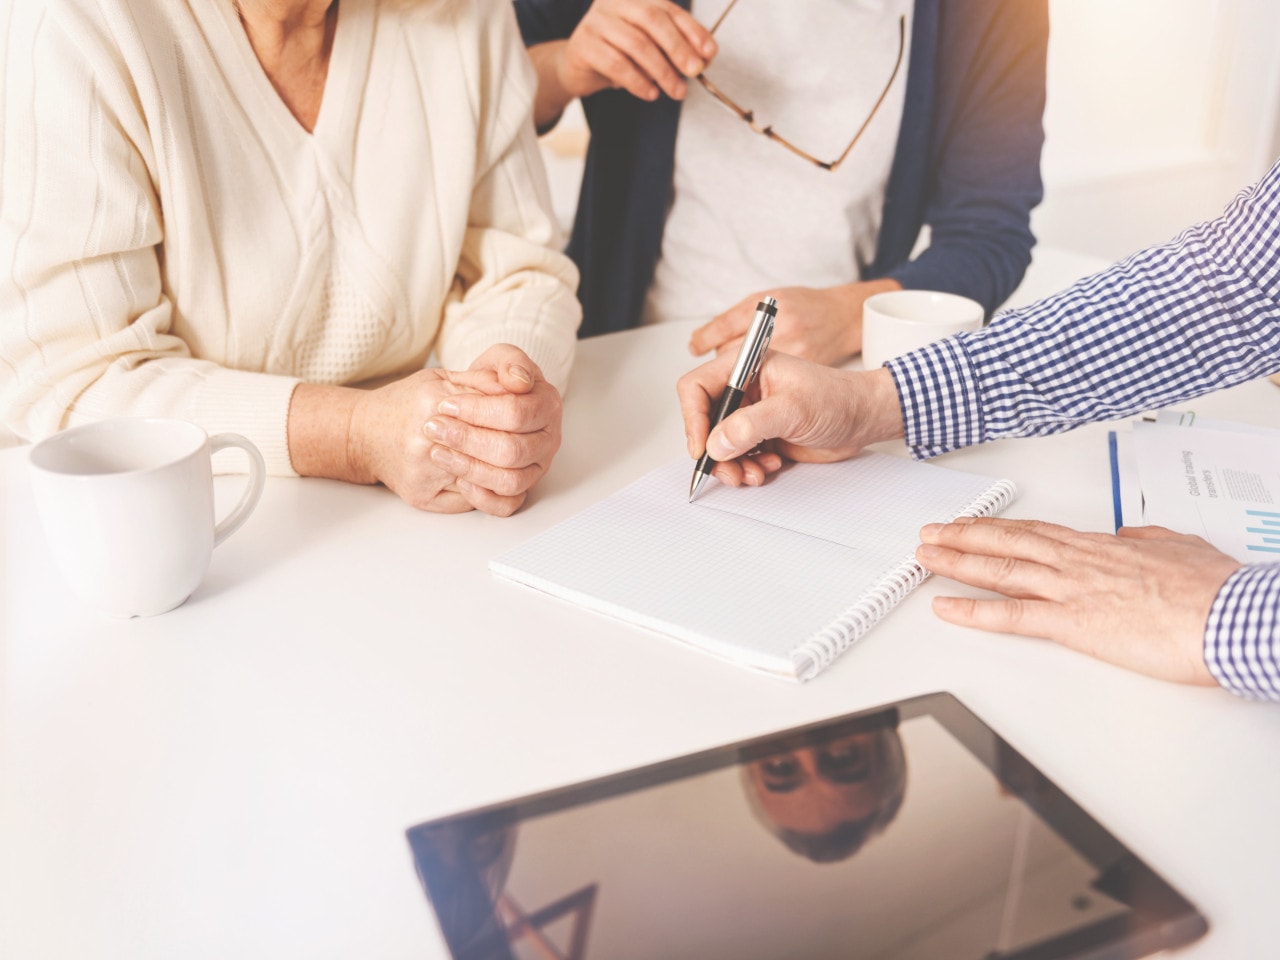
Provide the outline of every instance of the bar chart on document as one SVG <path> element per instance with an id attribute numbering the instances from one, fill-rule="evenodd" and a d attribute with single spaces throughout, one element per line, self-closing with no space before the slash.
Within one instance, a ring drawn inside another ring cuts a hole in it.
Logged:
<path id="1" fill-rule="evenodd" d="M 1134 423 L 1133 444 L 1141 489 L 1143 522 L 1201 536 L 1219 549 L 1243 562 L 1268 560 L 1271 554 L 1280 555 L 1280 432 L 1252 429 L 1243 425 L 1198 421 L 1192 426 L 1160 421 Z"/>
<path id="2" fill-rule="evenodd" d="M 1280 512 L 1251 509 L 1245 511 L 1250 526 L 1246 526 L 1246 549 L 1251 552 L 1280 554 Z"/>

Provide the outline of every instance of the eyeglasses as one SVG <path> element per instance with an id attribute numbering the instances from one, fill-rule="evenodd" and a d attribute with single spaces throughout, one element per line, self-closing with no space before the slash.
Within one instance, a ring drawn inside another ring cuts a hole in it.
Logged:
<path id="1" fill-rule="evenodd" d="M 748 124 L 753 131 L 777 143 L 792 153 L 824 170 L 835 171 L 847 157 L 869 125 L 887 96 L 901 67 L 905 44 L 905 16 L 899 16 L 899 48 L 894 68 L 883 90 L 866 118 L 842 153 L 833 162 L 822 161 L 794 144 L 776 132 L 771 125 L 762 125 L 756 121 L 754 111 L 741 107 L 702 73 L 695 77 L 708 92 Z M 739 1 L 732 0 L 709 31 L 713 35 Z"/>

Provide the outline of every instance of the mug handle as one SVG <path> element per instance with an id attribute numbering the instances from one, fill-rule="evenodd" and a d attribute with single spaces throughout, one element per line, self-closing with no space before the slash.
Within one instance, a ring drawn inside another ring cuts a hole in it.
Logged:
<path id="1" fill-rule="evenodd" d="M 245 437 L 232 433 L 222 433 L 210 438 L 210 455 L 224 449 L 234 447 L 243 450 L 248 457 L 250 470 L 247 487 L 239 502 L 227 516 L 214 527 L 214 547 L 221 543 L 241 526 L 256 506 L 264 488 L 266 469 L 264 459 L 255 445 Z"/>

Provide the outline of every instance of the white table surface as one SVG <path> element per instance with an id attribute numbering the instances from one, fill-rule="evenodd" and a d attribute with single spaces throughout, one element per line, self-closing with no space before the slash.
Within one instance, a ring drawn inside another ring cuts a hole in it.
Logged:
<path id="1" fill-rule="evenodd" d="M 954 586 L 931 580 L 826 673 L 804 687 L 773 680 L 490 577 L 487 559 L 684 452 L 673 384 L 689 365 L 686 325 L 670 325 L 584 341 L 566 404 L 564 448 L 530 504 L 512 519 L 418 514 L 385 490 L 314 480 L 271 479 L 255 516 L 216 552 L 210 573 L 188 604 L 159 618 L 119 622 L 96 618 L 61 585 L 33 516 L 23 448 L 0 451 L 0 624 L 0 958 L 414 958 L 446 955 L 412 865 L 404 830 L 430 818 L 925 692 L 951 690 L 1204 910 L 1212 931 L 1181 956 L 1243 960 L 1275 950 L 1280 781 L 1280 709 L 1243 702 L 1222 691 L 1181 687 L 1143 678 L 1043 642 L 961 630 L 933 619 L 928 598 Z M 1091 426 L 1061 437 L 999 443 L 946 456 L 942 463 L 1015 479 L 1023 496 L 1007 513 L 1106 531 L 1112 521 L 1105 426 Z M 1280 390 L 1263 381 L 1195 402 L 1195 410 L 1251 422 L 1280 425 Z M 1040 257 L 1020 298 L 1049 291 L 1096 264 L 1050 253 Z M 223 477 L 218 490 L 229 502 L 239 481 Z"/>

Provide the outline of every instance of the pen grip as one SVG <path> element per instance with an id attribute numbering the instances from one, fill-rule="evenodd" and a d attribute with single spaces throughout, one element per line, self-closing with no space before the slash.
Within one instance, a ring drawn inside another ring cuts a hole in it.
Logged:
<path id="1" fill-rule="evenodd" d="M 713 415 L 710 424 L 712 431 L 721 422 L 739 408 L 745 395 L 744 391 L 728 385 L 721 397 L 720 402 Z M 705 451 L 695 468 L 696 473 L 709 474 L 715 462 Z"/>
<path id="2" fill-rule="evenodd" d="M 744 391 L 728 385 L 721 397 L 720 403 L 711 421 L 711 429 L 713 429 L 720 423 L 738 409 L 745 395 Z"/>

